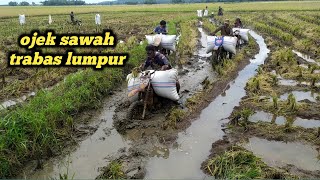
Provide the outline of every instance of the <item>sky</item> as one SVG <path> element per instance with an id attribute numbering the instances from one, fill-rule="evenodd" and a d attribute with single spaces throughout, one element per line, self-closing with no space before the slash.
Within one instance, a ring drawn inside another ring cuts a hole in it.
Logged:
<path id="1" fill-rule="evenodd" d="M 37 4 L 38 4 L 43 0 L 0 0 L 0 5 L 7 5 L 10 1 L 14 1 L 19 3 L 23 1 L 26 1 L 30 3 L 35 2 Z M 107 1 L 105 0 L 85 0 L 86 3 L 96 3 L 104 1 Z"/>

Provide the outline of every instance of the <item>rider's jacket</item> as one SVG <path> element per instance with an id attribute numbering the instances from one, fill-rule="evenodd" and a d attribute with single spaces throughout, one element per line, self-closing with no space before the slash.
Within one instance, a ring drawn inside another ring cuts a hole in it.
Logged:
<path id="1" fill-rule="evenodd" d="M 159 69 L 160 68 L 164 65 L 169 65 L 169 62 L 165 55 L 162 54 L 158 52 L 156 52 L 154 59 L 154 60 L 147 58 L 147 60 L 146 60 L 144 65 L 144 69 L 146 69 L 150 67 L 155 70 Z"/>
<path id="2" fill-rule="evenodd" d="M 162 26 L 157 26 L 154 30 L 154 32 L 158 34 L 162 33 L 163 34 L 167 34 L 167 29 L 165 28 L 160 27 Z"/>
<path id="3" fill-rule="evenodd" d="M 233 36 L 233 32 L 231 27 L 229 27 L 231 26 L 227 27 L 224 25 L 222 26 L 221 26 L 212 33 L 214 34 L 220 31 L 221 31 L 221 36 Z"/>

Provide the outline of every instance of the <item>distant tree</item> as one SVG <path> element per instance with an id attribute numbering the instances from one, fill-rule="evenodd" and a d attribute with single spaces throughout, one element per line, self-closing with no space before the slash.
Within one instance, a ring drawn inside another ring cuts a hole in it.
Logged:
<path id="1" fill-rule="evenodd" d="M 35 6 L 36 5 L 35 2 L 32 2 L 32 6 Z"/>
<path id="2" fill-rule="evenodd" d="M 10 6 L 17 6 L 19 4 L 16 2 L 11 1 L 7 4 Z"/>
<path id="3" fill-rule="evenodd" d="M 84 5 L 85 3 L 85 1 L 79 0 L 46 0 L 41 2 L 44 6 L 48 6 L 63 5 Z"/>
<path id="4" fill-rule="evenodd" d="M 172 0 L 172 3 L 175 4 L 184 3 L 184 0 Z"/>
<path id="5" fill-rule="evenodd" d="M 24 1 L 20 2 L 19 6 L 20 5 L 21 6 L 29 6 L 31 4 L 27 3 L 29 2 Z"/>
<path id="6" fill-rule="evenodd" d="M 156 0 L 145 0 L 144 3 L 145 4 L 157 4 Z"/>

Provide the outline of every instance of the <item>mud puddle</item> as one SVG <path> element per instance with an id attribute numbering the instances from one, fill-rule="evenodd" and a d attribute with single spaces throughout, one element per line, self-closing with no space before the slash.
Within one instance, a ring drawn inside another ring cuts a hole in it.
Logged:
<path id="1" fill-rule="evenodd" d="M 319 152 L 317 152 L 316 148 L 305 144 L 294 142 L 288 142 L 288 143 L 277 141 L 271 141 L 255 137 L 249 138 L 249 143 L 243 146 L 248 150 L 251 151 L 256 155 L 262 158 L 262 160 L 270 166 L 275 167 L 284 167 L 288 164 L 291 164 L 299 168 L 304 170 L 313 171 L 320 170 L 320 162 L 317 156 L 319 156 Z"/>
<path id="2" fill-rule="evenodd" d="M 275 114 L 268 113 L 263 111 L 257 111 L 256 113 L 249 117 L 249 121 L 252 122 L 258 122 L 260 121 L 274 123 L 278 125 L 285 125 L 287 121 L 288 122 L 292 122 L 292 125 L 295 126 L 299 126 L 305 128 L 315 128 L 320 127 L 320 120 L 312 119 L 305 119 L 298 117 L 290 117 L 278 116 Z"/>
<path id="3" fill-rule="evenodd" d="M 3 110 L 16 105 L 20 104 L 24 102 L 31 97 L 35 96 L 36 93 L 34 92 L 32 92 L 28 94 L 16 99 L 11 100 L 7 100 L 7 101 L 1 103 L 0 106 L 0 110 Z"/>
<path id="4" fill-rule="evenodd" d="M 320 66 L 320 62 L 317 62 L 309 56 L 294 50 L 291 51 L 301 58 L 310 63 L 317 64 L 319 66 Z"/>
<path id="5" fill-rule="evenodd" d="M 204 178 L 206 175 L 200 170 L 201 164 L 209 155 L 212 141 L 217 141 L 223 137 L 224 133 L 221 129 L 222 120 L 230 116 L 235 106 L 238 106 L 241 99 L 246 94 L 245 87 L 247 81 L 254 76 L 259 65 L 263 64 L 270 51 L 267 48 L 263 38 L 251 30 L 250 34 L 257 42 L 260 48 L 259 52 L 255 57 L 255 59 L 250 60 L 250 64 L 240 71 L 237 78 L 233 82 L 229 83 L 229 89 L 212 101 L 210 105 L 201 112 L 200 117 L 194 121 L 190 127 L 184 132 L 178 135 L 177 145 L 168 149 L 170 153 L 168 159 L 152 157 L 147 164 L 147 169 L 146 178 L 153 179 L 168 179 L 177 178 L 181 179 L 188 178 Z"/>
<path id="6" fill-rule="evenodd" d="M 78 129 L 86 129 L 89 127 L 96 128 L 95 132 L 84 140 L 80 142 L 76 148 L 72 150 L 70 154 L 59 157 L 53 158 L 43 164 L 43 169 L 34 171 L 34 165 L 29 165 L 18 178 L 38 179 L 59 178 L 59 174 L 65 174 L 68 170 L 69 178 L 70 178 L 74 175 L 74 179 L 93 179 L 99 175 L 99 168 L 109 163 L 105 158 L 110 155 L 115 154 L 120 150 L 129 146 L 130 141 L 126 141 L 112 126 L 113 120 L 112 118 L 114 114 L 115 106 L 124 95 L 126 95 L 126 88 L 124 85 L 121 90 L 117 91 L 112 97 L 108 98 L 104 101 L 105 106 L 103 107 L 102 111 L 96 114 L 94 119 L 90 121 L 89 125 L 81 125 Z"/>
<path id="7" fill-rule="evenodd" d="M 284 79 L 281 77 L 279 78 L 278 76 L 278 78 L 279 82 L 278 80 L 279 85 L 290 86 L 299 86 L 297 85 L 310 86 L 311 84 L 311 82 L 307 82 L 303 81 L 301 82 L 296 80 L 288 79 Z M 316 85 L 314 86 L 320 86 L 320 82 L 318 82 L 314 84 Z"/>
<path id="8" fill-rule="evenodd" d="M 296 100 L 297 101 L 308 100 L 312 102 L 317 102 L 317 100 L 316 99 L 319 94 L 311 91 L 306 91 L 308 92 L 302 91 L 292 91 L 291 93 L 293 94 Z M 282 95 L 280 97 L 281 100 L 287 100 L 290 93 L 286 93 Z"/>

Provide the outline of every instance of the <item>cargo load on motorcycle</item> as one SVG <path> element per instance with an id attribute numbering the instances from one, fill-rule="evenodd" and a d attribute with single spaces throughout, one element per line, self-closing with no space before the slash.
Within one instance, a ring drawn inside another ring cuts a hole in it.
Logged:
<path id="1" fill-rule="evenodd" d="M 144 71 L 135 75 L 132 73 L 128 75 L 127 74 L 128 90 L 128 96 L 135 99 L 139 91 L 145 87 L 146 82 L 144 82 L 143 75 L 147 72 L 152 72 L 151 79 L 151 84 L 156 94 L 161 97 L 169 99 L 173 101 L 178 101 L 179 99 L 179 95 L 178 95 L 176 83 L 178 78 L 178 74 L 176 69 L 171 69 L 164 71 L 160 71 L 150 70 Z"/>

